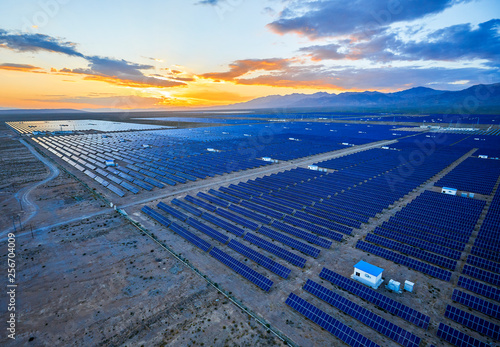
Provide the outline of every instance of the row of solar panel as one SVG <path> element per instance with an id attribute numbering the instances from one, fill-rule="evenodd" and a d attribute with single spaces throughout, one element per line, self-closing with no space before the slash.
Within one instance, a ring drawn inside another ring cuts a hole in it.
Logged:
<path id="1" fill-rule="evenodd" d="M 394 252 L 388 250 L 372 244 L 359 240 L 356 245 L 356 248 L 363 250 L 382 257 L 397 263 L 404 265 L 408 267 L 445 281 L 450 281 L 451 276 L 451 272 L 442 269 L 419 261 Z"/>
<path id="2" fill-rule="evenodd" d="M 409 346 L 418 347 L 420 343 L 421 339 L 417 336 L 388 321 L 381 317 L 328 289 L 313 281 L 308 279 L 303 288 L 305 290 L 331 305 L 365 324 L 380 333 L 392 339 L 403 346 Z"/>

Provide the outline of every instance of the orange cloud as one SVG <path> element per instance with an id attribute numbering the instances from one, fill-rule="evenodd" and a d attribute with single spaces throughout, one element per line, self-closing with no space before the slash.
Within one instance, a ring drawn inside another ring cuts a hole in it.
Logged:
<path id="1" fill-rule="evenodd" d="M 4 70 L 17 71 L 25 72 L 42 73 L 46 73 L 42 68 L 31 65 L 25 64 L 5 63 L 1 64 L 0 65 L 0 69 Z"/>
<path id="2" fill-rule="evenodd" d="M 246 74 L 250 72 L 262 70 L 267 71 L 274 71 L 281 70 L 289 66 L 290 59 L 284 59 L 274 58 L 272 59 L 252 59 L 238 60 L 233 63 L 229 65 L 230 70 L 226 72 L 218 72 L 208 73 L 200 75 L 200 77 L 213 79 L 218 80 L 232 81 L 236 78 Z"/>
<path id="3" fill-rule="evenodd" d="M 82 69 L 72 69 L 64 68 L 59 70 L 59 73 L 70 75 L 75 74 L 84 76 L 84 80 L 99 81 L 121 86 L 140 88 L 149 87 L 170 87 L 185 86 L 186 84 L 179 78 L 172 80 L 143 75 L 139 76 L 132 76 L 128 75 L 122 76 L 110 76 L 102 74 L 98 74 L 94 73 L 90 70 Z M 186 78 L 185 80 L 190 80 Z"/>

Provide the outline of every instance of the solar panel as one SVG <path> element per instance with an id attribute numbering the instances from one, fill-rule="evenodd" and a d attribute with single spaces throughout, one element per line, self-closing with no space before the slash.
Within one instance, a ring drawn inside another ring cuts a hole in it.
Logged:
<path id="1" fill-rule="evenodd" d="M 175 223 L 171 223 L 169 227 L 170 229 L 196 246 L 205 252 L 209 250 L 211 246 L 208 242 L 204 240 Z"/>
<path id="2" fill-rule="evenodd" d="M 200 192 L 196 195 L 204 199 L 222 207 L 226 208 L 230 205 L 229 204 L 228 202 L 223 200 L 220 198 L 208 194 L 202 193 L 204 192 Z"/>
<path id="3" fill-rule="evenodd" d="M 154 180 L 150 178 L 146 177 L 145 179 L 144 177 L 144 181 L 153 185 L 159 188 L 164 188 L 164 185 L 155 180 Z"/>
<path id="4" fill-rule="evenodd" d="M 235 226 L 215 216 L 208 213 L 203 213 L 202 218 L 238 236 L 244 235 L 244 231 L 238 227 Z"/>
<path id="5" fill-rule="evenodd" d="M 209 193 L 218 197 L 236 204 L 240 203 L 241 199 L 235 197 L 224 193 L 222 192 L 216 191 L 210 188 Z"/>
<path id="6" fill-rule="evenodd" d="M 293 209 L 278 204 L 259 197 L 253 197 L 252 201 L 259 204 L 270 208 L 287 214 L 291 214 L 293 213 Z"/>
<path id="7" fill-rule="evenodd" d="M 254 203 L 249 201 L 242 201 L 241 204 L 243 206 L 251 209 L 264 214 L 265 215 L 272 217 L 279 220 L 283 218 L 284 214 L 265 207 Z"/>
<path id="8" fill-rule="evenodd" d="M 247 266 L 224 252 L 220 250 L 216 247 L 213 247 L 209 254 L 244 277 L 252 282 L 265 291 L 269 291 L 273 283 L 272 281 Z"/>
<path id="9" fill-rule="evenodd" d="M 264 267 L 269 270 L 275 273 L 281 277 L 286 279 L 290 275 L 291 270 L 267 257 L 252 249 L 233 239 L 229 242 L 228 246 L 233 249 Z"/>
<path id="10" fill-rule="evenodd" d="M 408 267 L 445 281 L 450 281 L 451 276 L 451 272 L 442 269 L 422 262 L 416 260 L 374 245 L 368 243 L 360 240 L 356 243 L 356 247 L 367 252 L 380 256 L 397 263 L 404 265 Z"/>
<path id="11" fill-rule="evenodd" d="M 332 243 L 331 241 L 327 240 L 321 238 L 316 235 L 309 233 L 294 227 L 279 221 L 273 221 L 272 226 L 280 230 L 295 236 L 303 239 L 307 241 L 325 248 L 330 248 Z"/>
<path id="12" fill-rule="evenodd" d="M 475 255 L 495 261 L 500 262 L 500 252 L 487 250 L 477 247 L 473 246 L 470 253 L 474 255 Z"/>
<path id="13" fill-rule="evenodd" d="M 284 219 L 285 222 L 298 226 L 322 236 L 327 237 L 339 242 L 342 241 L 343 236 L 340 234 L 332 231 L 328 229 L 314 224 L 288 215 L 286 215 Z"/>
<path id="14" fill-rule="evenodd" d="M 463 347 L 490 347 L 487 344 L 470 336 L 465 334 L 460 331 L 450 327 L 440 322 L 437 334 L 438 337 L 456 346 Z"/>
<path id="15" fill-rule="evenodd" d="M 172 180 L 165 177 L 159 176 L 158 176 L 155 178 L 162 182 L 169 184 L 167 185 L 175 186 L 176 184 L 176 182 Z"/>
<path id="16" fill-rule="evenodd" d="M 187 219 L 187 215 L 168 205 L 162 202 L 161 202 L 157 204 L 157 207 L 164 211 L 181 220 L 181 221 L 185 221 Z"/>
<path id="17" fill-rule="evenodd" d="M 341 232 L 350 236 L 352 232 L 352 228 L 331 221 L 312 215 L 299 211 L 297 211 L 294 215 L 294 216 L 305 220 L 325 227 L 333 230 Z"/>
<path id="18" fill-rule="evenodd" d="M 134 194 L 136 194 L 140 192 L 140 190 L 132 185 L 124 181 L 123 180 L 120 184 L 120 185 L 128 190 Z"/>
<path id="19" fill-rule="evenodd" d="M 348 291 L 378 306 L 383 309 L 424 329 L 428 329 L 430 317 L 423 314 L 386 296 L 383 295 L 372 289 L 332 271 L 324 267 L 318 277 L 320 277 L 343 289 Z"/>
<path id="20" fill-rule="evenodd" d="M 346 325 L 299 297 L 291 292 L 285 302 L 285 303 L 307 318 L 332 334 L 350 346 L 357 347 L 381 347 Z"/>
<path id="21" fill-rule="evenodd" d="M 500 306 L 487 301 L 467 293 L 454 289 L 452 296 L 452 300 L 453 300 L 463 305 L 474 309 L 487 315 L 500 320 Z"/>
<path id="22" fill-rule="evenodd" d="M 247 233 L 244 237 L 245 240 L 256 245 L 257 246 L 271 253 L 276 255 L 281 258 L 296 266 L 303 268 L 307 260 L 289 251 L 278 246 L 251 233 Z"/>
<path id="23" fill-rule="evenodd" d="M 169 220 L 162 215 L 157 212 L 153 210 L 149 207 L 147 206 L 145 206 L 140 210 L 156 220 L 162 224 L 166 227 L 168 227 L 171 223 Z"/>
<path id="24" fill-rule="evenodd" d="M 315 258 L 319 257 L 320 250 L 304 243 L 282 234 L 262 225 L 258 232 L 282 243 L 298 250 L 306 254 Z"/>
<path id="25" fill-rule="evenodd" d="M 499 341 L 500 333 L 500 326 L 492 323 L 474 315 L 450 305 L 448 305 L 445 312 L 445 317 L 455 321 L 469 328 L 477 331 L 480 333 L 495 339 Z"/>
<path id="26" fill-rule="evenodd" d="M 452 270 L 454 271 L 458 262 L 435 254 L 430 253 L 414 247 L 402 244 L 399 242 L 393 241 L 380 236 L 374 234 L 368 233 L 365 239 L 366 241 L 378 244 L 387 248 L 390 248 L 402 253 L 427 261 Z"/>
<path id="27" fill-rule="evenodd" d="M 208 210 L 209 211 L 214 212 L 216 209 L 216 207 L 207 203 L 206 202 L 196 198 L 189 195 L 188 194 L 185 198 L 186 201 L 190 202 Z"/>
<path id="28" fill-rule="evenodd" d="M 202 212 L 198 209 L 186 203 L 175 198 L 170 202 L 175 205 L 176 205 L 193 214 L 196 216 L 201 216 Z"/>
<path id="29" fill-rule="evenodd" d="M 321 299 L 340 310 L 367 325 L 382 334 L 392 339 L 398 343 L 404 346 L 418 347 L 420 343 L 420 337 L 416 336 L 379 316 L 366 309 L 339 295 L 313 281 L 308 279 L 303 289 L 307 291 Z"/>
<path id="30" fill-rule="evenodd" d="M 216 240 L 224 244 L 226 244 L 227 243 L 229 238 L 225 235 L 202 223 L 190 217 L 186 219 L 186 223 Z"/>
<path id="31" fill-rule="evenodd" d="M 235 214 L 220 208 L 219 207 L 216 211 L 217 214 L 234 222 L 249 228 L 252 230 L 256 230 L 259 226 L 259 225 Z"/>
<path id="32" fill-rule="evenodd" d="M 428 250 L 435 253 L 440 254 L 447 257 L 452 259 L 459 260 L 461 256 L 461 252 L 454 249 L 447 248 L 442 246 L 442 243 L 438 244 L 429 242 L 419 238 L 414 237 L 398 232 L 385 229 L 380 227 L 376 227 L 374 231 L 375 234 L 383 236 L 401 242 L 417 247 Z"/>
<path id="33" fill-rule="evenodd" d="M 500 273 L 500 264 L 492 261 L 477 257 L 473 255 L 469 255 L 467 258 L 467 263 L 487 270 L 492 271 L 496 273 Z"/>
<path id="34" fill-rule="evenodd" d="M 492 273 L 469 265 L 465 265 L 462 271 L 463 274 L 468 275 L 475 278 L 488 283 L 492 284 L 496 286 L 500 286 L 500 275 L 498 274 Z"/>
<path id="35" fill-rule="evenodd" d="M 494 300 L 500 302 L 500 289 L 487 285 L 465 277 L 461 276 L 460 275 L 459 280 L 457 285 L 470 291 L 483 296 Z"/>
<path id="36" fill-rule="evenodd" d="M 110 184 L 106 187 L 116 194 L 121 197 L 123 197 L 125 194 L 125 192 L 124 192 L 120 189 L 112 184 Z"/>
<path id="37" fill-rule="evenodd" d="M 154 188 L 151 185 L 147 184 L 141 180 L 139 179 L 135 179 L 133 182 L 133 183 L 146 190 L 150 191 Z"/>
<path id="38" fill-rule="evenodd" d="M 261 215 L 242 207 L 233 204 L 228 208 L 231 210 L 252 219 L 257 221 L 263 224 L 269 224 L 271 223 L 271 219 L 267 217 Z"/>

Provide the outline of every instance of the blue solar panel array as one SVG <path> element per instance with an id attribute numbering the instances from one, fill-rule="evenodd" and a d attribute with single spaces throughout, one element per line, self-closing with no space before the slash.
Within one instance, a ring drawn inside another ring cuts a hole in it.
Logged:
<path id="1" fill-rule="evenodd" d="M 270 238 L 278 241 L 282 243 L 298 250 L 306 254 L 315 258 L 319 257 L 320 250 L 297 240 L 288 236 L 284 235 L 269 228 L 264 226 L 263 226 L 257 231 L 260 233 Z"/>
<path id="2" fill-rule="evenodd" d="M 286 300 L 285 303 L 318 325 L 350 346 L 357 347 L 381 347 L 346 325 L 296 295 L 291 293 Z"/>
<path id="3" fill-rule="evenodd" d="M 452 296 L 452 300 L 453 300 L 463 305 L 471 308 L 497 319 L 500 319 L 500 306 L 487 301 L 470 294 L 454 289 Z"/>
<path id="4" fill-rule="evenodd" d="M 273 284 L 273 282 L 264 276 L 222 251 L 216 247 L 213 247 L 209 253 L 213 257 L 232 269 L 239 274 L 249 280 L 260 288 L 268 292 Z"/>
<path id="5" fill-rule="evenodd" d="M 495 262 L 478 257 L 473 255 L 469 255 L 467 258 L 467 263 L 487 270 L 500 274 L 500 263 Z"/>
<path id="6" fill-rule="evenodd" d="M 273 221 L 272 226 L 280 230 L 305 240 L 316 245 L 326 248 L 330 248 L 332 243 L 332 242 L 321 238 L 316 235 L 309 233 L 279 221 Z"/>
<path id="7" fill-rule="evenodd" d="M 406 266 L 429 275 L 445 281 L 450 281 L 451 276 L 451 272 L 447 271 L 431 265 L 427 264 L 405 256 L 382 248 L 368 243 L 360 240 L 356 243 L 356 248 L 366 251 L 385 258 L 392 261 Z"/>
<path id="8" fill-rule="evenodd" d="M 169 227 L 170 229 L 190 242 L 205 252 L 209 250 L 211 246 L 208 242 L 188 231 L 179 225 L 175 223 L 171 223 Z"/>
<path id="9" fill-rule="evenodd" d="M 285 222 L 298 226 L 322 236 L 327 237 L 339 242 L 342 241 L 343 237 L 341 234 L 332 231 L 328 229 L 300 219 L 292 216 L 286 215 L 284 219 Z M 330 247 L 325 247 L 328 248 Z"/>
<path id="10" fill-rule="evenodd" d="M 374 290 L 330 270 L 326 268 L 323 268 L 319 276 L 335 285 L 356 295 L 367 301 L 372 303 L 387 311 L 416 325 L 424 329 L 428 329 L 430 317 L 423 314 L 386 296 L 383 295 Z"/>
<path id="11" fill-rule="evenodd" d="M 201 216 L 202 214 L 202 212 L 198 209 L 182 201 L 177 199 L 174 199 L 170 202 L 173 204 L 191 213 L 196 216 Z"/>
<path id="12" fill-rule="evenodd" d="M 453 271 L 455 270 L 457 263 L 456 261 L 434 254 L 421 250 L 417 248 L 405 245 L 379 236 L 374 234 L 368 233 L 365 239 L 366 241 L 378 244 L 384 247 L 393 249 L 397 251 L 435 264 L 449 269 Z"/>
<path id="13" fill-rule="evenodd" d="M 269 252 L 278 256 L 292 264 L 299 267 L 303 268 L 307 260 L 295 254 L 264 239 L 250 233 L 247 233 L 244 237 L 245 240 L 256 245 L 257 246 Z"/>
<path id="14" fill-rule="evenodd" d="M 218 197 L 203 193 L 204 192 L 201 192 L 197 193 L 197 196 L 202 198 L 215 204 L 222 207 L 227 208 L 229 205 L 229 203 Z"/>
<path id="15" fill-rule="evenodd" d="M 199 231 L 203 233 L 224 244 L 228 242 L 229 238 L 225 235 L 202 223 L 201 223 L 195 219 L 189 217 L 186 221 L 187 224 L 193 227 Z"/>
<path id="16" fill-rule="evenodd" d="M 228 246 L 238 252 L 259 264 L 269 270 L 275 273 L 281 277 L 287 279 L 291 271 L 291 270 L 267 257 L 252 249 L 233 239 L 229 242 Z"/>
<path id="17" fill-rule="evenodd" d="M 490 347 L 487 344 L 470 336 L 443 323 L 440 323 L 437 334 L 438 337 L 456 346 L 463 347 Z"/>
<path id="18" fill-rule="evenodd" d="M 462 276 L 460 275 L 459 280 L 457 285 L 470 291 L 494 300 L 500 302 L 500 289 L 490 286 Z"/>
<path id="19" fill-rule="evenodd" d="M 242 236 L 244 233 L 244 231 L 238 227 L 235 226 L 219 218 L 208 213 L 203 213 L 202 218 L 238 236 Z"/>
<path id="20" fill-rule="evenodd" d="M 161 202 L 157 204 L 157 207 L 164 211 L 181 220 L 184 221 L 188 218 L 185 214 L 170 206 L 162 202 Z"/>
<path id="21" fill-rule="evenodd" d="M 259 225 L 255 223 L 228 211 L 218 208 L 216 211 L 216 213 L 223 217 L 241 225 L 247 227 L 252 230 L 256 230 L 259 226 Z"/>
<path id="22" fill-rule="evenodd" d="M 488 195 L 491 193 L 500 174 L 500 161 L 496 160 L 487 160 L 476 158 L 468 158 L 447 175 L 441 179 L 436 184 L 436 186 L 443 187 L 452 187 L 462 191 L 471 192 Z"/>
<path id="23" fill-rule="evenodd" d="M 213 212 L 217 209 L 214 206 L 201 200 L 196 198 L 189 195 L 186 195 L 185 200 L 201 207 L 209 211 Z"/>
<path id="24" fill-rule="evenodd" d="M 230 205 L 229 209 L 235 212 L 245 216 L 263 224 L 269 224 L 271 223 L 271 219 L 267 217 L 261 215 L 242 207 L 235 205 Z"/>
<path id="25" fill-rule="evenodd" d="M 450 319 L 455 321 L 469 328 L 477 331 L 480 333 L 495 339 L 499 341 L 500 333 L 500 326 L 492 323 L 474 315 L 450 305 L 448 305 L 445 312 L 445 316 Z"/>
<path id="26" fill-rule="evenodd" d="M 374 231 L 375 234 L 383 236 L 401 242 L 433 252 L 447 257 L 452 259 L 459 260 L 461 256 L 461 252 L 456 250 L 441 246 L 441 245 L 425 241 L 425 240 L 406 235 L 402 233 L 397 232 L 385 229 L 381 227 L 376 227 Z"/>
<path id="27" fill-rule="evenodd" d="M 145 206 L 140 210 L 145 213 L 151 217 L 155 219 L 159 222 L 166 227 L 168 227 L 171 223 L 171 221 L 164 217 L 164 216 L 153 210 L 149 207 L 147 206 Z"/>
<path id="28" fill-rule="evenodd" d="M 421 341 L 420 337 L 416 336 L 379 316 L 345 298 L 337 294 L 315 282 L 308 279 L 303 289 L 307 291 L 328 303 L 372 328 L 382 334 L 392 339 L 403 346 L 418 347 Z"/>
<path id="29" fill-rule="evenodd" d="M 500 286 L 500 275 L 498 274 L 492 273 L 469 265 L 465 265 L 462 271 L 463 274 L 467 275 L 485 282 L 492 284 L 496 286 Z"/>

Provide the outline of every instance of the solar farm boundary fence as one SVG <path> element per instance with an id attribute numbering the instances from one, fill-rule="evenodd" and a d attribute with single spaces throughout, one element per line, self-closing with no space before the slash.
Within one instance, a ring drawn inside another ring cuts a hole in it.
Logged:
<path id="1" fill-rule="evenodd" d="M 128 216 L 128 215 L 123 209 L 118 209 L 119 214 L 132 225 L 138 229 L 140 234 L 144 234 L 147 236 L 162 248 L 171 254 L 172 256 L 210 284 L 214 288 L 236 306 L 251 317 L 265 329 L 290 346 L 299 347 L 299 345 L 294 342 L 284 334 L 269 324 L 265 319 L 260 317 L 255 313 L 244 305 L 238 300 L 230 295 L 229 295 L 227 291 L 219 287 L 219 285 L 208 277 L 182 257 L 175 253 L 173 249 L 164 244 L 145 228 Z M 62 171 L 66 173 L 83 185 L 85 189 L 86 189 L 99 199 L 103 201 L 109 206 L 110 201 L 89 186 L 50 157 L 39 148 L 35 146 L 31 146 L 39 153 L 59 167 Z M 24 143 L 25 145 L 30 146 L 29 144 Z M 159 198 L 153 198 L 154 201 Z M 139 204 L 137 203 L 133 203 L 132 205 Z"/>

